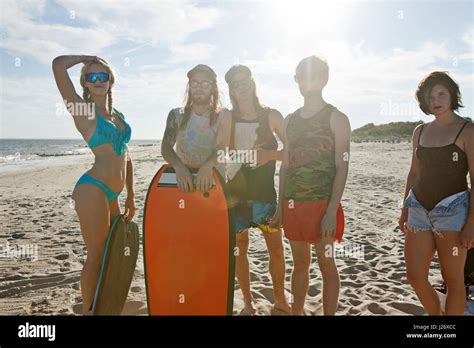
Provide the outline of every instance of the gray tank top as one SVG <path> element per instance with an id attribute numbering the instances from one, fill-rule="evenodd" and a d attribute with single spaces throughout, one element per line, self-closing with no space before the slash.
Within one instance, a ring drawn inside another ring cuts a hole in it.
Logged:
<path id="1" fill-rule="evenodd" d="M 185 129 L 178 129 L 176 144 L 176 153 L 181 160 L 186 164 L 204 164 L 215 150 L 217 134 L 219 125 L 219 116 L 214 124 L 210 127 L 210 112 L 206 112 L 204 115 L 198 116 L 192 110 Z M 178 108 L 173 110 L 178 127 L 179 127 L 184 116 L 184 108 Z M 219 164 L 215 167 L 225 178 L 225 169 L 224 164 Z"/>
<path id="2" fill-rule="evenodd" d="M 177 134 L 176 145 L 176 152 L 180 159 L 186 164 L 202 164 L 208 159 L 215 147 L 215 143 L 217 135 L 217 121 L 211 128 L 209 124 L 210 120 L 210 113 L 208 112 L 200 116 L 191 111 L 190 117 L 186 126 L 185 129 L 179 129 Z M 178 127 L 179 126 L 184 116 L 184 108 L 173 109 Z"/>

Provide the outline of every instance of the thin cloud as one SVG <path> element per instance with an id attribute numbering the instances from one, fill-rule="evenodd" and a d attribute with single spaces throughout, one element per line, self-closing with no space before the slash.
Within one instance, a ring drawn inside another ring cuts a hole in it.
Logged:
<path id="1" fill-rule="evenodd" d="M 194 44 L 173 45 L 169 47 L 171 54 L 169 61 L 172 63 L 195 62 L 205 61 L 211 58 L 214 54 L 216 50 L 216 46 L 211 44 L 201 43 L 192 43 Z"/>
<path id="2" fill-rule="evenodd" d="M 1 28 L 5 34 L 0 46 L 14 56 L 26 54 L 35 58 L 42 63 L 48 64 L 54 56 L 68 52 L 80 52 L 92 54 L 103 52 L 108 47 L 122 40 L 130 40 L 136 43 L 154 46 L 161 45 L 176 44 L 183 41 L 191 34 L 201 30 L 213 27 L 221 15 L 215 7 L 198 7 L 189 1 L 162 1 L 158 2 L 144 1 L 103 1 L 97 2 L 85 1 L 81 2 L 64 0 L 55 3 L 63 8 L 64 17 L 62 21 L 68 24 L 49 24 L 36 20 L 44 15 L 45 1 L 38 2 L 38 8 L 34 6 L 37 2 L 22 2 L 7 0 L 1 3 L 3 14 Z"/>

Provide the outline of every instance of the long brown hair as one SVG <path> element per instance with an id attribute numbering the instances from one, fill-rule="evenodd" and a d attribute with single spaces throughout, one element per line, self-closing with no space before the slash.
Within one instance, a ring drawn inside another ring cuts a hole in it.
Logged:
<path id="1" fill-rule="evenodd" d="M 213 79 L 212 91 L 211 96 L 210 121 L 209 125 L 213 126 L 216 121 L 220 111 L 221 107 L 220 97 L 218 88 L 217 81 Z M 179 127 L 182 131 L 186 126 L 191 114 L 192 100 L 189 82 L 189 80 L 186 86 L 186 90 L 184 100 L 184 115 Z"/>
<path id="2" fill-rule="evenodd" d="M 88 87 L 87 89 L 85 76 L 88 70 L 93 64 L 97 64 L 103 66 L 104 68 L 110 76 L 109 85 L 109 89 L 107 93 L 107 100 L 109 111 L 112 114 L 112 88 L 115 82 L 115 76 L 111 67 L 106 61 L 101 58 L 97 58 L 88 62 L 83 66 L 81 70 L 80 83 L 83 88 L 83 99 L 87 102 L 92 102 L 90 91 Z"/>
<path id="3" fill-rule="evenodd" d="M 255 80 L 251 76 L 250 79 L 253 89 L 253 102 L 257 112 L 259 115 L 265 109 L 265 105 L 263 105 L 260 101 L 256 91 L 256 85 Z M 237 101 L 236 101 L 235 97 L 233 97 L 229 88 L 229 96 L 231 103 L 233 111 L 240 113 L 240 112 Z"/>

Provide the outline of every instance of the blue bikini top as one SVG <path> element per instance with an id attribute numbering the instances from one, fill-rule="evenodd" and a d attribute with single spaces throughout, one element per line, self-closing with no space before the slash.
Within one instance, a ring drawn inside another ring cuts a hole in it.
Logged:
<path id="1" fill-rule="evenodd" d="M 130 141 L 131 135 L 131 129 L 128 123 L 120 116 L 120 112 L 113 107 L 113 110 L 123 123 L 125 127 L 123 130 L 119 128 L 114 124 L 111 121 L 104 119 L 97 111 L 96 114 L 98 116 L 96 127 L 88 143 L 88 144 L 91 149 L 99 146 L 105 144 L 111 144 L 113 147 L 116 153 L 120 156 L 125 152 L 126 148 L 126 144 Z"/>

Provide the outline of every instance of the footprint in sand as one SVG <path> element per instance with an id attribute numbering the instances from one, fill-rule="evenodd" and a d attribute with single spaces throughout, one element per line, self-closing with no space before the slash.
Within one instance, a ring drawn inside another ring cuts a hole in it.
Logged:
<path id="1" fill-rule="evenodd" d="M 356 308 L 351 307 L 347 312 L 347 315 L 360 315 L 360 310 Z"/>
<path id="2" fill-rule="evenodd" d="M 351 306 L 355 307 L 361 305 L 363 302 L 359 300 L 355 299 L 350 299 L 347 301 Z"/>
<path id="3" fill-rule="evenodd" d="M 388 279 L 393 280 L 403 280 L 403 278 L 405 278 L 406 273 L 404 272 L 394 272 L 388 275 Z"/>
<path id="4" fill-rule="evenodd" d="M 387 313 L 387 311 L 379 305 L 376 303 L 371 303 L 370 305 L 369 303 L 368 309 L 371 313 L 379 315 L 383 315 Z"/>
<path id="5" fill-rule="evenodd" d="M 265 288 L 261 288 L 258 292 L 264 296 L 262 297 L 271 302 L 275 301 L 274 300 L 274 293 L 273 288 L 269 287 L 263 287 Z"/>
<path id="6" fill-rule="evenodd" d="M 31 314 L 41 313 L 42 314 L 47 314 L 51 313 L 51 310 L 48 309 L 51 307 L 51 304 L 49 300 L 47 299 L 42 299 L 44 300 L 40 300 L 31 302 L 30 306 L 30 310 Z"/>
<path id="7" fill-rule="evenodd" d="M 314 297 L 320 294 L 321 293 L 320 289 L 318 289 L 315 285 L 308 287 L 308 295 L 312 297 Z"/>
<path id="8" fill-rule="evenodd" d="M 250 278 L 251 282 L 255 282 L 259 280 L 257 275 L 252 272 L 250 272 Z"/>
<path id="9" fill-rule="evenodd" d="M 73 247 L 72 252 L 77 255 L 82 254 L 82 250 L 76 249 L 78 248 L 74 248 Z"/>
<path id="10" fill-rule="evenodd" d="M 0 298 L 10 297 L 11 295 L 18 294 L 22 295 L 26 292 L 31 291 L 48 288 L 55 288 L 62 285 L 79 282 L 79 275 L 77 271 L 71 272 L 69 269 L 67 274 L 54 274 L 37 276 L 23 277 L 21 279 L 10 281 L 4 281 L 0 286 Z"/>
<path id="11" fill-rule="evenodd" d="M 69 258 L 69 254 L 59 254 L 61 255 L 57 255 L 56 254 L 55 259 L 60 260 L 65 260 Z"/>
<path id="12" fill-rule="evenodd" d="M 341 281 L 341 287 L 347 287 L 360 288 L 365 286 L 365 284 L 361 283 L 346 281 Z"/>
<path id="13" fill-rule="evenodd" d="M 426 313 L 423 307 L 409 303 L 390 303 L 389 305 L 405 313 L 415 315 L 425 315 Z"/>

